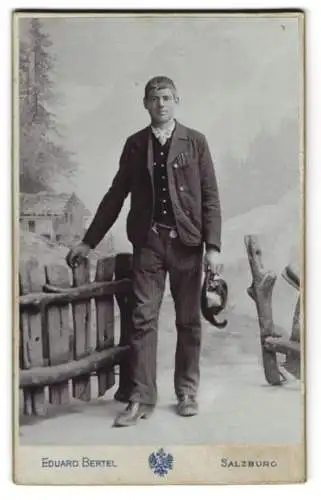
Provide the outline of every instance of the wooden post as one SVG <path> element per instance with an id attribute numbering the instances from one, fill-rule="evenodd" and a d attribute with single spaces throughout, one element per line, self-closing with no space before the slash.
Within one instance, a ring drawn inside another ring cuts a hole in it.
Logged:
<path id="1" fill-rule="evenodd" d="M 34 367 L 40 367 L 44 365 L 43 346 L 43 321 L 44 317 L 42 309 L 38 311 L 25 311 L 20 313 L 22 349 L 22 356 L 23 368 L 28 369 Z M 39 267 L 37 260 L 31 260 L 20 265 L 20 289 L 22 294 L 41 291 L 45 281 L 44 269 Z M 24 413 L 28 415 L 34 414 L 41 416 L 47 413 L 47 405 L 44 388 L 36 388 L 32 390 L 24 390 Z"/>
<path id="2" fill-rule="evenodd" d="M 90 353 L 91 349 L 90 342 L 91 320 L 91 308 L 90 299 L 83 300 L 85 301 L 72 304 L 72 310 L 74 330 L 74 359 L 78 360 Z M 91 392 L 90 375 L 83 375 L 74 379 L 73 380 L 73 397 L 81 400 L 88 401 L 91 399 Z M 73 269 L 73 286 L 77 286 L 89 283 L 90 279 L 89 261 L 86 259 Z"/>
<path id="3" fill-rule="evenodd" d="M 47 337 L 49 365 L 52 366 L 67 362 L 72 359 L 73 355 L 72 342 L 72 331 L 69 324 L 69 313 L 70 309 L 68 304 L 62 304 L 58 305 L 49 305 L 46 315 L 47 323 L 46 333 Z M 70 281 L 69 272 L 66 266 L 56 265 L 50 265 L 45 267 L 46 279 L 47 284 L 64 288 L 70 288 Z M 49 399 L 50 403 L 59 405 L 68 403 L 70 399 L 69 388 L 69 383 L 67 381 L 62 383 L 53 385 L 49 387 Z"/>
<path id="4" fill-rule="evenodd" d="M 299 296 L 296 305 L 294 313 L 293 321 L 292 325 L 291 334 L 290 340 L 293 341 L 300 343 L 300 304 L 301 300 L 300 299 L 300 294 Z"/>
<path id="5" fill-rule="evenodd" d="M 96 340 L 97 350 L 99 350 L 114 347 L 114 298 L 113 295 L 95 299 L 96 309 Z M 115 257 L 108 257 L 103 259 L 99 259 L 97 263 L 95 281 L 111 281 L 113 277 L 115 268 Z M 114 386 L 115 380 L 114 367 L 99 370 L 97 374 L 98 378 L 98 395 L 103 396 L 107 390 Z"/>
<path id="6" fill-rule="evenodd" d="M 301 362 L 300 333 L 301 328 L 300 319 L 300 305 L 301 301 L 300 294 L 300 281 L 299 270 L 292 267 L 289 265 L 285 267 L 282 273 L 282 277 L 293 287 L 299 292 L 299 294 L 296 305 L 294 313 L 290 338 L 288 343 L 295 348 L 289 349 L 286 353 L 286 357 L 285 362 L 281 364 L 288 372 L 298 379 L 301 377 Z"/>
<path id="7" fill-rule="evenodd" d="M 130 342 L 130 336 L 133 330 L 132 313 L 133 309 L 134 299 L 132 289 L 128 293 L 116 294 L 116 298 L 120 312 L 120 346 L 127 346 Z M 130 350 L 124 357 L 119 366 L 119 386 L 114 396 L 117 401 L 127 402 L 131 392 L 131 377 L 130 354 Z M 132 279 L 132 255 L 128 253 L 124 253 L 116 255 L 115 270 L 115 279 L 118 280 L 125 278 Z"/>
<path id="8" fill-rule="evenodd" d="M 30 390 L 23 390 L 19 389 L 19 415 L 23 415 L 25 413 L 28 415 L 32 414 L 31 403 L 31 395 Z M 24 358 L 24 351 L 23 328 L 23 313 L 19 310 L 19 367 L 20 373 L 24 369 L 25 365 Z M 19 280 L 20 294 L 22 293 L 21 288 L 21 274 L 19 274 Z"/>
<path id="9" fill-rule="evenodd" d="M 265 376 L 269 384 L 274 385 L 281 385 L 282 379 L 278 367 L 276 355 L 275 351 L 269 350 L 264 347 L 266 337 L 275 337 L 275 332 L 272 311 L 272 297 L 273 289 L 276 279 L 276 275 L 273 271 L 265 271 L 262 262 L 262 252 L 259 244 L 258 237 L 249 235 L 244 239 L 246 247 L 253 280 L 251 286 L 247 289 L 248 294 L 254 301 L 256 305 L 260 330 L 263 364 Z"/>
<path id="10" fill-rule="evenodd" d="M 297 300 L 296 306 L 295 308 L 290 339 L 290 342 L 297 344 L 298 348 L 298 352 L 291 351 L 287 353 L 285 361 L 282 366 L 295 377 L 298 379 L 301 377 L 301 361 L 300 338 L 300 295 Z"/>

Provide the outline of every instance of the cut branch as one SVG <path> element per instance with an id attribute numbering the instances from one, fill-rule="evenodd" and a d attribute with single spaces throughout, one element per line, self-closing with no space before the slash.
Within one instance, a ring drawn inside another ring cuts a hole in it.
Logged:
<path id="1" fill-rule="evenodd" d="M 31 387 L 42 387 L 47 385 L 59 383 L 85 374 L 89 374 L 103 367 L 110 367 L 119 363 L 123 356 L 129 348 L 125 346 L 118 346 L 113 348 L 109 348 L 104 351 L 96 351 L 86 357 L 76 361 L 72 361 L 58 365 L 45 367 L 36 367 L 26 370 L 20 370 L 19 381 L 20 388 Z"/>
<path id="2" fill-rule="evenodd" d="M 264 371 L 266 379 L 271 385 L 279 385 L 282 383 L 278 367 L 276 356 L 276 351 L 265 349 L 265 341 L 267 337 L 272 337 L 274 333 L 274 327 L 272 311 L 272 294 L 276 279 L 276 274 L 271 271 L 265 271 L 262 261 L 262 252 L 259 244 L 258 237 L 249 235 L 244 237 L 253 281 L 251 285 L 248 289 L 248 295 L 255 301 L 258 317 L 260 332 Z"/>
<path id="3" fill-rule="evenodd" d="M 294 269 L 289 265 L 287 266 L 286 266 L 282 273 L 282 276 L 288 283 L 299 291 L 300 289 L 300 279 L 298 275 Z"/>
<path id="4" fill-rule="evenodd" d="M 286 355 L 291 354 L 300 355 L 300 346 L 299 342 L 297 342 L 289 340 L 283 338 L 267 337 L 265 340 L 265 344 L 266 348 L 267 348 Z"/>
<path id="5" fill-rule="evenodd" d="M 51 291 L 50 293 L 40 292 L 19 296 L 19 304 L 22 309 L 29 308 L 34 308 L 38 309 L 49 304 L 61 304 L 84 300 L 99 297 L 103 297 L 108 295 L 121 294 L 130 290 L 131 282 L 129 279 L 118 280 L 120 281 L 92 283 L 73 288 L 63 289 L 46 285 L 44 288 Z"/>

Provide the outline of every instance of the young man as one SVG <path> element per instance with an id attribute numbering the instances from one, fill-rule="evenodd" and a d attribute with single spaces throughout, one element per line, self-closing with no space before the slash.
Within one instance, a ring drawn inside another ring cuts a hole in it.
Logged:
<path id="1" fill-rule="evenodd" d="M 128 138 L 121 155 L 119 169 L 110 188 L 100 204 L 94 218 L 81 243 L 72 249 L 67 256 L 67 263 L 72 266 L 98 244 L 117 219 L 126 197 L 130 192 L 131 204 L 127 222 L 127 235 L 133 246 L 133 289 L 136 300 L 133 315 L 134 330 L 131 337 L 132 384 L 133 388 L 128 407 L 116 417 L 115 426 L 132 426 L 141 418 L 147 418 L 153 412 L 157 399 L 156 370 L 156 359 L 158 318 L 165 286 L 165 277 L 169 273 L 170 287 L 175 306 L 177 335 L 174 382 L 178 402 L 177 411 L 180 416 L 194 416 L 198 413 L 197 394 L 199 383 L 199 367 L 201 336 L 200 303 L 203 251 L 204 243 L 206 250 L 206 260 L 211 269 L 215 271 L 221 244 L 221 214 L 217 184 L 211 157 L 205 137 L 200 133 L 184 126 L 175 120 L 175 113 L 179 100 L 175 86 L 171 79 L 162 76 L 152 78 L 145 86 L 144 105 L 150 116 L 151 124 Z"/>

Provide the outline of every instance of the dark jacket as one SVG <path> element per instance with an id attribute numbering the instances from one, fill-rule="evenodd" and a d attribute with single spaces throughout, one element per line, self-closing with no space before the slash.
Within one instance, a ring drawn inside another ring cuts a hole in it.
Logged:
<path id="1" fill-rule="evenodd" d="M 176 221 L 177 230 L 183 243 L 189 246 L 198 246 L 205 242 L 206 246 L 213 246 L 220 250 L 221 244 L 221 212 L 217 184 L 213 164 L 206 139 L 201 133 L 186 127 L 177 122 L 172 139 L 167 161 L 167 170 L 170 196 Z M 154 200 L 153 177 L 153 158 L 151 132 L 150 127 L 146 127 L 128 138 L 121 155 L 119 168 L 110 188 L 100 203 L 94 218 L 83 239 L 92 249 L 97 245 L 116 220 L 127 196 L 131 194 L 130 210 L 127 221 L 127 234 L 129 239 L 134 246 L 140 246 L 144 244 L 152 223 Z"/>

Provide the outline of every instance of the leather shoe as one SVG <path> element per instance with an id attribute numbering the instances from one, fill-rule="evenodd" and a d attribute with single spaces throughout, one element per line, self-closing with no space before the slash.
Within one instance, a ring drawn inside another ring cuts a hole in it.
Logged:
<path id="1" fill-rule="evenodd" d="M 198 404 L 194 396 L 188 395 L 187 395 L 180 397 L 178 400 L 177 409 L 177 413 L 181 416 L 185 417 L 194 416 L 198 414 Z"/>
<path id="2" fill-rule="evenodd" d="M 114 427 L 123 427 L 132 426 L 136 424 L 139 419 L 146 419 L 150 417 L 155 407 L 156 406 L 152 405 L 145 404 L 138 402 L 129 402 L 128 406 L 123 411 L 119 413 L 115 419 L 114 423 Z"/>

